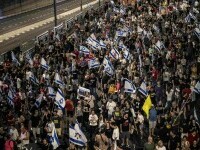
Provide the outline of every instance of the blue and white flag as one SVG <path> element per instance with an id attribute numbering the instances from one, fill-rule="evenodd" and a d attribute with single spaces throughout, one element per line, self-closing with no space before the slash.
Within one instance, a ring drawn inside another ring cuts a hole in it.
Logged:
<path id="1" fill-rule="evenodd" d="M 29 52 L 27 52 L 25 56 L 26 61 L 32 66 L 33 66 L 33 61 Z"/>
<path id="2" fill-rule="evenodd" d="M 64 86 L 65 85 L 63 81 L 61 79 L 60 75 L 57 73 L 56 73 L 54 78 L 54 82 L 59 85 L 62 86 Z"/>
<path id="3" fill-rule="evenodd" d="M 105 73 L 109 76 L 115 75 L 114 74 L 114 68 L 111 62 L 107 59 L 107 61 L 105 61 L 106 65 L 105 63 L 104 69 Z"/>
<path id="4" fill-rule="evenodd" d="M 84 46 L 80 46 L 79 52 L 82 53 L 87 54 L 85 55 L 89 55 L 90 54 L 90 50 L 86 47 Z"/>
<path id="5" fill-rule="evenodd" d="M 61 90 L 59 88 L 56 94 L 55 100 L 55 104 L 59 106 L 58 107 L 61 109 L 64 109 L 65 107 L 65 102 L 66 104 L 64 96 Z"/>
<path id="6" fill-rule="evenodd" d="M 98 49 L 102 49 L 101 48 L 99 41 L 96 40 L 90 37 L 88 37 L 88 40 L 87 38 L 86 43 L 90 45 L 90 47 L 91 45 L 94 50 Z"/>
<path id="7" fill-rule="evenodd" d="M 46 70 L 50 69 L 49 68 L 49 65 L 47 63 L 44 58 L 41 58 L 41 67 L 45 69 Z"/>
<path id="8" fill-rule="evenodd" d="M 92 59 L 88 61 L 88 65 L 89 69 L 98 68 L 100 65 L 100 63 L 97 58 L 93 58 L 95 59 Z"/>
<path id="9" fill-rule="evenodd" d="M 14 53 L 12 51 L 11 54 L 12 62 L 20 66 L 20 64 L 18 60 L 16 58 Z"/>
<path id="10" fill-rule="evenodd" d="M 39 81 L 31 71 L 31 74 L 29 78 L 31 82 L 32 82 L 36 85 L 39 85 Z"/>
<path id="11" fill-rule="evenodd" d="M 196 16 L 194 16 L 191 12 L 186 16 L 185 21 L 187 23 L 188 23 L 192 20 L 190 19 L 196 20 Z"/>
<path id="12" fill-rule="evenodd" d="M 55 98 L 56 94 L 53 88 L 49 86 L 48 89 L 48 96 L 52 98 Z"/>
<path id="13" fill-rule="evenodd" d="M 8 102 L 8 104 L 12 106 L 13 108 L 14 106 L 14 96 L 11 90 L 9 90 L 7 98 Z"/>
<path id="14" fill-rule="evenodd" d="M 76 121 L 76 122 L 74 126 L 75 131 L 79 134 L 82 140 L 86 143 L 87 143 L 87 139 L 84 133 L 83 133 L 77 120 Z"/>
<path id="15" fill-rule="evenodd" d="M 138 89 L 139 92 L 145 96 L 149 95 L 148 94 L 147 90 L 146 83 L 143 81 Z"/>
<path id="16" fill-rule="evenodd" d="M 113 48 L 110 52 L 109 55 L 110 57 L 116 60 L 119 59 L 119 55 L 120 55 L 117 49 Z"/>
<path id="17" fill-rule="evenodd" d="M 104 40 L 100 40 L 100 44 L 101 48 L 106 49 L 106 44 L 102 41 Z"/>
<path id="18" fill-rule="evenodd" d="M 200 39 L 200 32 L 199 28 L 195 28 L 194 31 L 195 35 L 199 38 L 197 39 Z"/>
<path id="19" fill-rule="evenodd" d="M 130 53 L 128 49 L 126 48 L 122 49 L 123 51 L 123 55 L 126 60 L 129 60 L 130 58 Z"/>
<path id="20" fill-rule="evenodd" d="M 50 143 L 52 144 L 53 148 L 53 149 L 57 149 L 59 147 L 60 143 L 56 132 L 55 125 L 53 126 L 52 135 L 50 137 Z"/>
<path id="21" fill-rule="evenodd" d="M 116 31 L 116 36 L 119 37 L 127 37 L 127 35 L 128 35 L 126 31 L 125 31 L 120 30 Z"/>
<path id="22" fill-rule="evenodd" d="M 80 96 L 85 97 L 89 95 L 90 95 L 90 90 L 86 88 L 78 86 L 80 87 L 77 89 L 77 95 Z"/>
<path id="23" fill-rule="evenodd" d="M 135 93 L 136 92 L 136 88 L 134 84 L 129 80 L 125 78 L 124 81 L 124 92 L 129 93 Z"/>
<path id="24" fill-rule="evenodd" d="M 43 93 L 39 94 L 39 95 L 36 100 L 34 105 L 38 108 L 40 107 L 43 97 Z"/>
<path id="25" fill-rule="evenodd" d="M 165 47 L 163 43 L 162 42 L 158 40 L 156 44 L 155 43 L 155 48 L 159 51 L 163 48 Z"/>
<path id="26" fill-rule="evenodd" d="M 84 139 L 82 139 L 81 135 L 75 130 L 73 126 L 70 125 L 69 128 L 69 141 L 74 144 L 80 146 L 85 146 L 86 145 L 86 141 L 85 143 Z"/>
<path id="27" fill-rule="evenodd" d="M 198 81 L 195 86 L 193 90 L 195 93 L 200 94 L 200 82 Z"/>

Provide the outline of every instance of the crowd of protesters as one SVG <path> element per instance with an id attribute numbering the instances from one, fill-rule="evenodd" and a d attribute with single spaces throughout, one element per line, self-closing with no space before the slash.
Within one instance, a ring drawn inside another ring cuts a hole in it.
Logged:
<path id="1" fill-rule="evenodd" d="M 199 35 L 199 11 L 199 5 L 197 1 L 186 2 L 181 0 L 176 1 L 144 0 L 132 1 L 131 5 L 123 1 L 117 1 L 105 2 L 103 6 L 99 11 L 92 10 L 84 15 L 83 25 L 75 21 L 75 30 L 72 36 L 66 37 L 65 33 L 59 33 L 59 38 L 54 38 L 53 33 L 49 35 L 48 42 L 38 41 L 31 55 L 33 63 L 27 62 L 25 54 L 20 53 L 17 57 L 19 64 L 13 63 L 11 59 L 7 59 L 0 66 L 0 132 L 0 149 L 13 150 L 17 147 L 22 150 L 30 143 L 37 143 L 42 150 L 49 150 L 53 149 L 48 137 L 52 135 L 52 129 L 54 125 L 60 142 L 60 148 L 74 150 L 78 149 L 113 150 L 137 149 L 152 150 L 200 150 L 199 135 L 199 111 L 200 89 L 193 90 L 199 79 L 200 70 Z M 69 140 L 68 127 L 72 125 L 78 120 L 81 129 L 87 138 L 87 143 L 82 147 Z M 48 92 L 49 85 L 56 91 L 60 88 L 65 98 L 65 109 L 60 109 L 54 102 L 54 97 L 50 96 Z M 87 41 L 88 37 L 105 43 L 106 47 L 96 48 L 91 46 Z M 124 85 L 124 79 L 130 80 L 137 89 L 133 92 L 125 92 Z M 147 115 L 142 108 L 148 95 L 151 99 L 151 107 Z M 113 74 L 108 74 L 104 63 L 105 57 L 113 66 Z M 54 77 L 57 72 L 65 84 L 61 86 L 54 82 Z M 95 68 L 89 68 L 88 64 L 91 59 L 98 61 L 100 65 Z M 79 87 L 83 87 L 91 91 L 85 95 L 79 95 L 77 91 Z M 39 84 L 34 83 L 29 79 L 30 72 L 39 80 Z M 40 64 L 42 57 L 50 67 L 47 71 Z M 9 103 L 8 94 L 11 90 L 14 97 L 14 104 Z M 89 54 L 80 51 L 80 46 L 86 47 L 90 50 Z M 113 47 L 119 52 L 118 57 L 110 54 Z M 41 104 L 36 106 L 36 100 L 42 92 Z M 123 31 L 121 36 L 115 35 L 118 30 Z M 128 49 L 129 57 L 124 52 L 124 48 Z M 138 89 L 146 86 L 141 93 Z"/>

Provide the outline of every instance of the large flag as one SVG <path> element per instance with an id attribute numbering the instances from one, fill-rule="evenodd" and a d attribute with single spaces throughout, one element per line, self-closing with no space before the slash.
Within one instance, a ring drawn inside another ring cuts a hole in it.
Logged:
<path id="1" fill-rule="evenodd" d="M 123 51 L 123 55 L 125 59 L 129 60 L 131 55 L 130 54 L 129 50 L 126 48 L 124 48 Z"/>
<path id="2" fill-rule="evenodd" d="M 87 38 L 86 43 L 90 45 L 91 47 L 92 45 L 92 48 L 96 50 L 97 49 L 101 49 L 101 47 L 99 41 L 96 40 L 90 37 L 88 37 L 88 40 Z"/>
<path id="3" fill-rule="evenodd" d="M 126 31 L 125 31 L 120 30 L 116 31 L 116 36 L 119 37 L 127 37 L 127 35 L 128 35 Z"/>
<path id="4" fill-rule="evenodd" d="M 200 39 L 200 32 L 199 28 L 195 28 L 194 31 L 195 35 L 199 38 L 197 39 Z"/>
<path id="5" fill-rule="evenodd" d="M 82 131 L 79 124 L 77 120 L 76 121 L 76 122 L 74 126 L 75 131 L 80 135 L 82 140 L 86 143 L 87 143 L 87 139 L 83 132 Z"/>
<path id="6" fill-rule="evenodd" d="M 27 52 L 25 56 L 26 61 L 32 66 L 33 66 L 33 61 L 29 52 Z"/>
<path id="7" fill-rule="evenodd" d="M 44 58 L 41 58 L 41 67 L 45 69 L 46 70 L 50 69 L 49 68 L 49 66 Z"/>
<path id="8" fill-rule="evenodd" d="M 30 78 L 30 82 L 31 80 L 35 85 L 39 85 L 39 81 L 38 80 L 32 72 L 31 73 L 31 74 L 29 78 Z"/>
<path id="9" fill-rule="evenodd" d="M 103 40 L 100 40 L 100 44 L 101 48 L 106 49 L 106 45 Z"/>
<path id="10" fill-rule="evenodd" d="M 56 73 L 54 78 L 54 82 L 59 85 L 62 86 L 64 86 L 64 83 L 61 79 L 60 75 L 57 73 Z"/>
<path id="11" fill-rule="evenodd" d="M 119 56 L 120 54 L 117 49 L 113 48 L 110 52 L 109 55 L 110 57 L 116 60 L 117 59 L 119 59 Z"/>
<path id="12" fill-rule="evenodd" d="M 86 141 L 85 143 L 84 139 L 82 139 L 82 136 L 75 130 L 73 126 L 70 125 L 69 128 L 69 141 L 74 144 L 80 146 L 85 146 L 86 145 Z"/>
<path id="13" fill-rule="evenodd" d="M 85 53 L 83 54 L 89 55 L 90 51 L 87 47 L 83 46 L 80 46 L 79 52 L 81 53 Z"/>
<path id="14" fill-rule="evenodd" d="M 151 99 L 150 96 L 150 94 L 146 99 L 144 103 L 142 108 L 145 113 L 146 113 L 147 117 L 148 119 L 149 117 L 149 111 L 152 105 Z"/>
<path id="15" fill-rule="evenodd" d="M 138 89 L 139 92 L 145 96 L 149 95 L 148 94 L 147 90 L 146 83 L 143 81 Z"/>
<path id="16" fill-rule="evenodd" d="M 58 106 L 60 109 L 64 109 L 65 107 L 65 102 L 66 104 L 64 96 L 61 90 L 59 88 L 56 94 L 55 101 L 56 101 L 55 104 L 58 105 Z"/>
<path id="17" fill-rule="evenodd" d="M 11 90 L 9 90 L 7 98 L 8 102 L 8 104 L 14 107 L 14 98 L 13 94 Z"/>
<path id="18" fill-rule="evenodd" d="M 88 61 L 88 65 L 89 69 L 98 68 L 100 65 L 100 63 L 97 58 L 93 58 L 95 59 L 92 59 Z"/>
<path id="19" fill-rule="evenodd" d="M 195 93 L 200 94 L 200 82 L 198 81 L 195 86 L 193 90 Z"/>
<path id="20" fill-rule="evenodd" d="M 15 54 L 12 52 L 11 51 L 11 56 L 13 63 L 14 63 L 20 66 L 20 64 L 16 57 L 15 58 Z"/>
<path id="21" fill-rule="evenodd" d="M 52 144 L 53 148 L 53 149 L 57 149 L 59 147 L 60 143 L 56 132 L 55 125 L 53 127 L 52 134 L 50 138 L 50 143 Z"/>
<path id="22" fill-rule="evenodd" d="M 38 108 L 40 107 L 42 101 L 43 95 L 43 93 L 39 94 L 39 95 L 36 100 L 34 105 Z"/>
<path id="23" fill-rule="evenodd" d="M 56 95 L 54 89 L 53 88 L 49 86 L 48 89 L 48 96 L 52 98 L 55 98 Z"/>
<path id="24" fill-rule="evenodd" d="M 90 95 L 90 90 L 86 88 L 82 87 L 79 86 L 78 90 L 77 91 L 78 96 L 80 96 L 84 97 L 88 95 L 89 93 Z"/>
<path id="25" fill-rule="evenodd" d="M 128 79 L 124 79 L 124 92 L 129 93 L 135 93 L 136 92 L 136 88 L 134 84 L 129 80 Z"/>
<path id="26" fill-rule="evenodd" d="M 105 71 L 108 76 L 110 76 L 114 75 L 114 68 L 111 62 L 107 59 L 107 61 L 105 61 L 104 71 Z"/>

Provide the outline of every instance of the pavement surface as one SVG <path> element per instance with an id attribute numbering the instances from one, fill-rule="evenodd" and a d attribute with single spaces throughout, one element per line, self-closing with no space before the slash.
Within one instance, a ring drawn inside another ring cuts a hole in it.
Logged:
<path id="1" fill-rule="evenodd" d="M 53 29 L 54 25 L 54 17 L 53 8 L 51 8 L 47 7 L 47 8 L 33 11 L 21 14 L 0 20 L 0 54 L 2 54 L 14 49 L 16 47 L 20 45 L 26 45 L 30 40 L 33 44 L 35 37 L 48 30 Z M 58 24 L 59 24 L 72 17 L 76 17 L 76 14 L 80 13 L 80 0 L 72 0 L 65 3 L 66 4 L 58 5 L 57 8 L 57 12 Z M 98 0 L 90 0 L 89 4 L 87 0 L 82 0 L 83 2 L 83 9 L 84 11 L 90 8 L 92 7 L 90 6 L 98 7 Z"/>

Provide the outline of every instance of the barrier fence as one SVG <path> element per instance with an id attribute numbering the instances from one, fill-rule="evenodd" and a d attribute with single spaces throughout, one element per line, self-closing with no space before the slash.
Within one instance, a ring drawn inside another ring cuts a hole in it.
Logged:
<path id="1" fill-rule="evenodd" d="M 15 53 L 16 56 L 18 56 L 21 52 L 25 54 L 28 52 L 32 52 L 31 53 L 35 50 L 35 45 L 36 43 L 43 44 L 41 43 L 46 44 L 48 43 L 50 39 L 50 36 L 53 32 L 53 36 L 54 40 L 56 39 L 60 40 L 60 39 L 62 35 L 69 36 L 72 34 L 75 28 L 74 27 L 75 23 L 79 23 L 81 26 L 84 22 L 84 16 L 87 11 L 89 11 L 89 12 L 93 10 L 100 11 L 100 9 L 103 9 L 104 4 L 104 0 L 100 2 L 102 3 L 102 5 L 96 8 L 92 7 L 94 6 L 90 6 L 86 9 L 75 15 L 69 19 L 67 19 L 52 29 L 49 30 L 42 33 L 35 38 L 30 41 L 27 41 L 26 44 L 22 45 L 24 44 L 19 45 L 13 49 L 7 52 L 0 55 L 0 63 L 2 63 L 6 60 L 8 59 L 11 60 L 11 51 Z"/>

